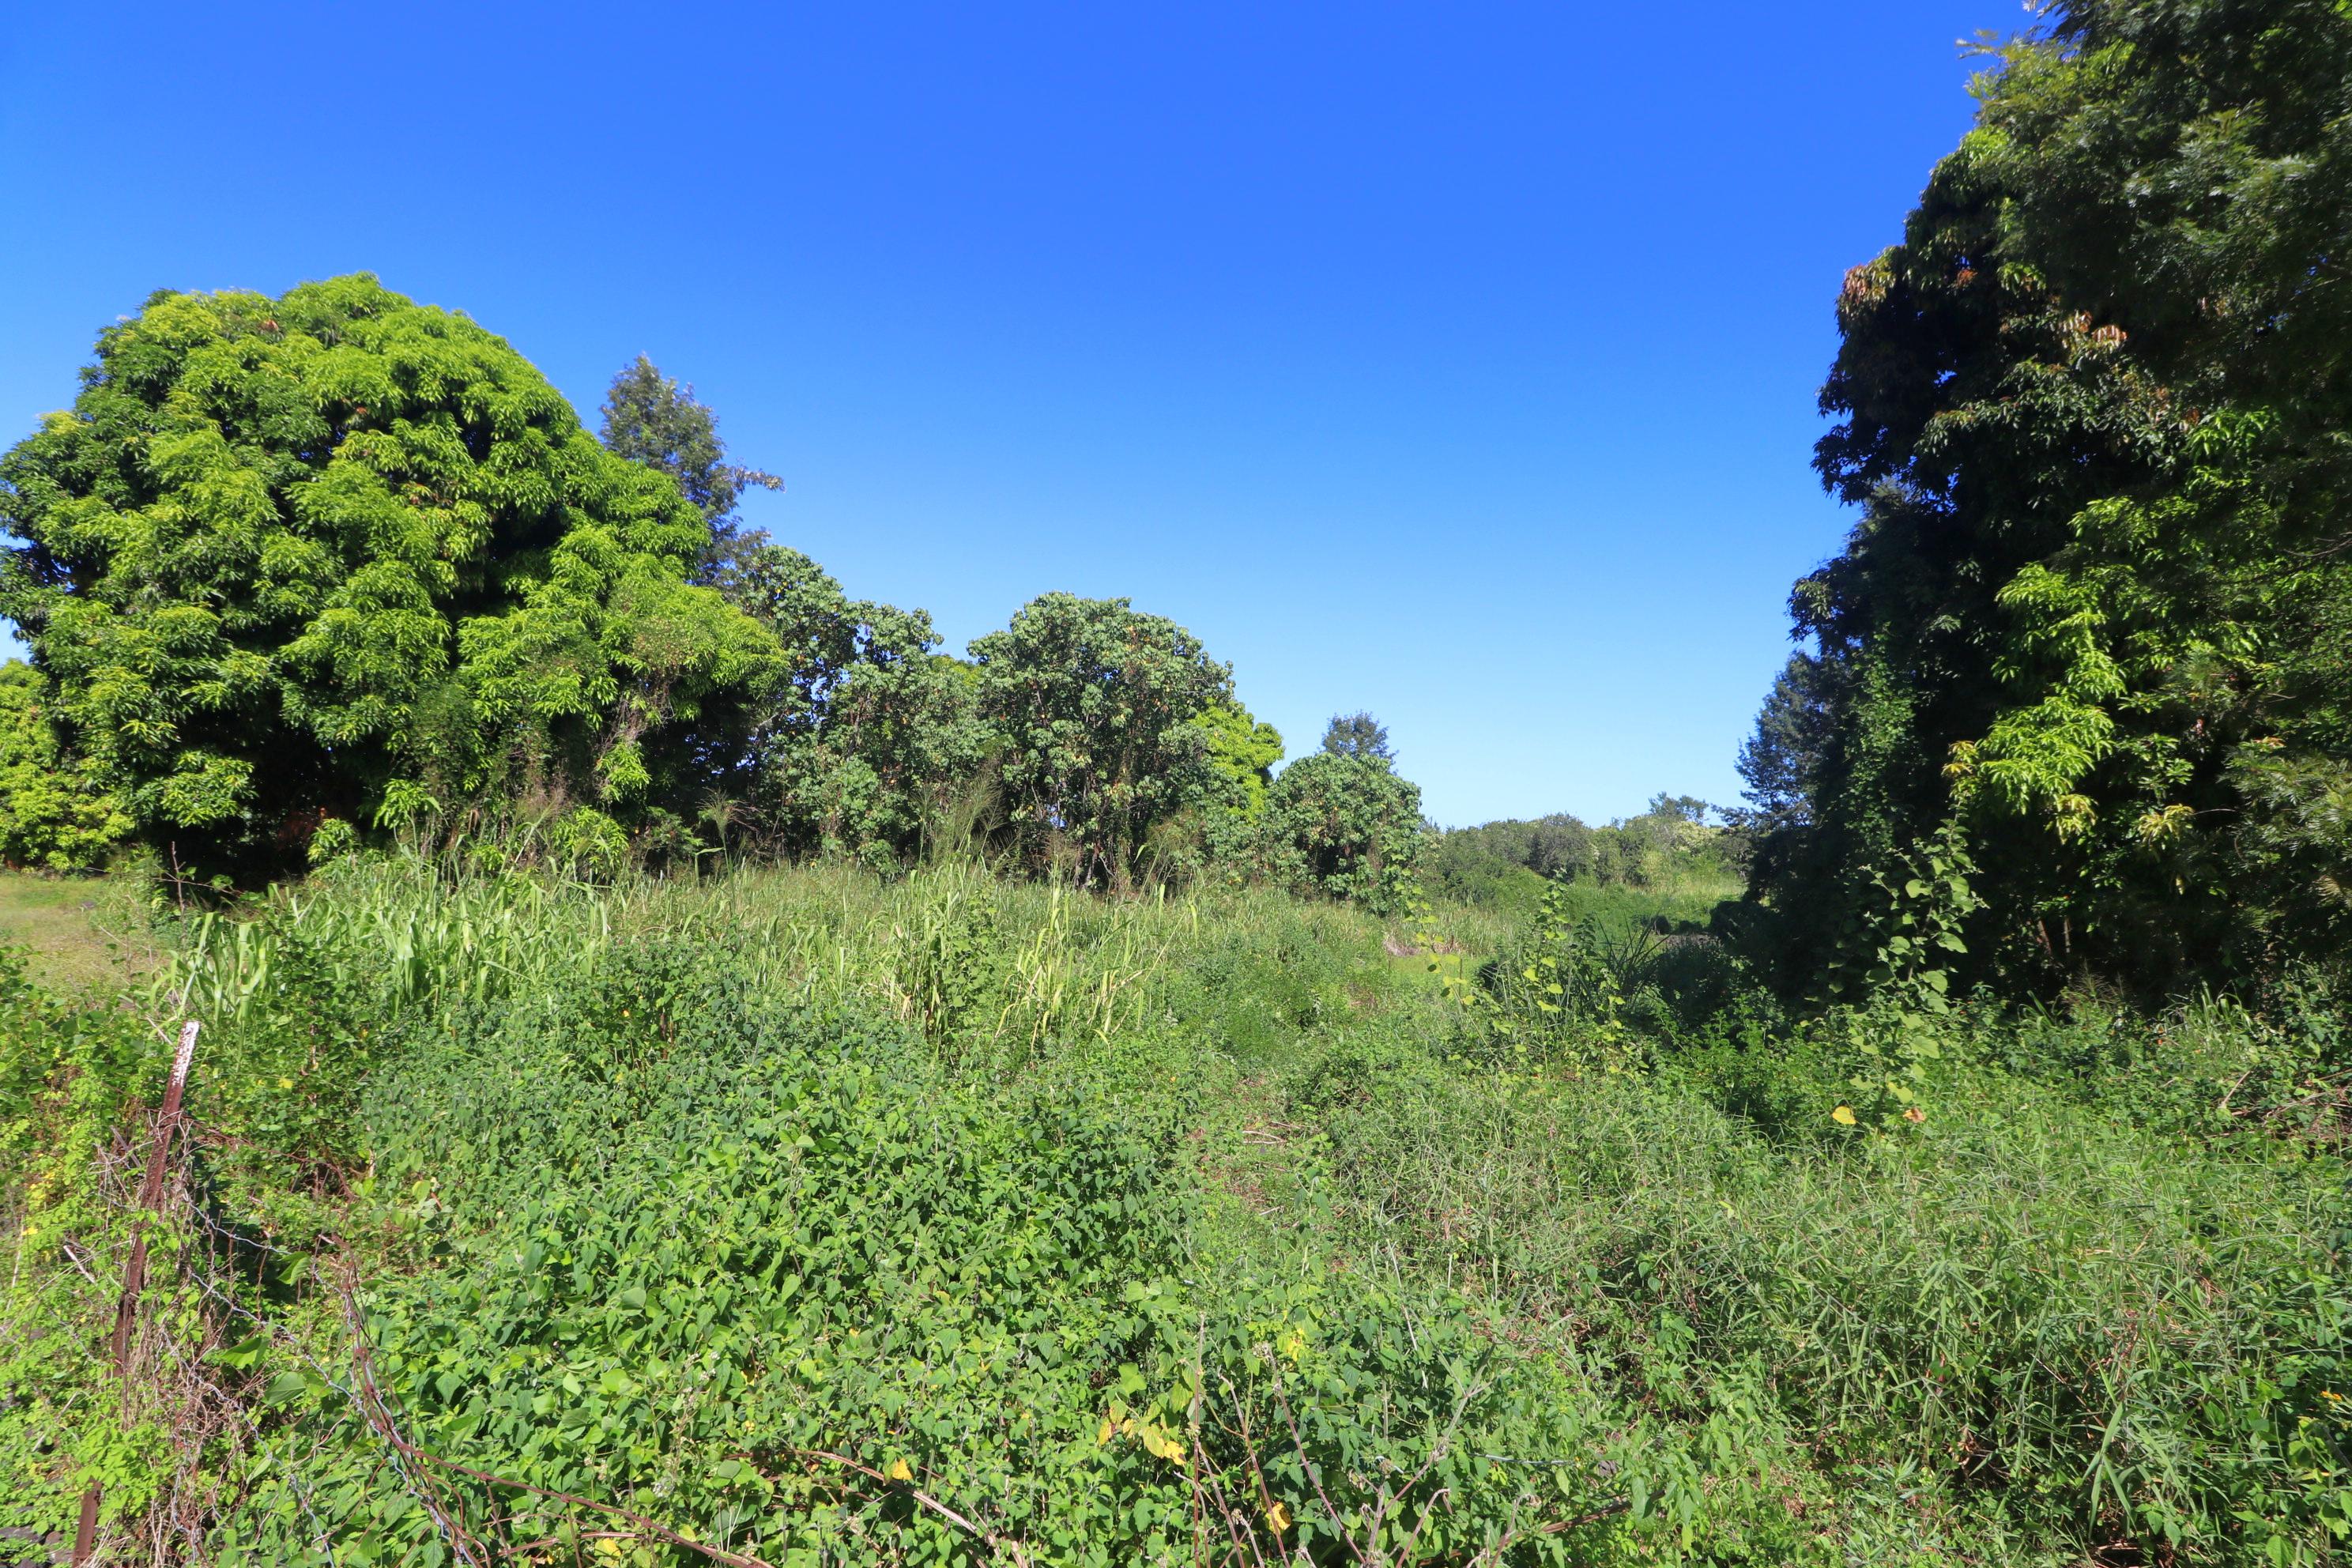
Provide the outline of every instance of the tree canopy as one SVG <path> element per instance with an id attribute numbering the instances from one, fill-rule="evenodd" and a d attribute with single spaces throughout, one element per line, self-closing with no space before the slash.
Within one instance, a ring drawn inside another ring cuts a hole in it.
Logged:
<path id="1" fill-rule="evenodd" d="M 104 331 L 77 401 L 0 458 L 0 525 L 15 542 L 0 577 L 0 612 L 21 627 L 46 683 L 62 744 L 110 787 L 145 835 L 206 870 L 255 870 L 292 858 L 325 819 L 373 828 L 478 802 L 627 816 L 686 785 L 782 663 L 772 637 L 688 575 L 709 534 L 705 518 L 667 477 L 603 450 L 530 363 L 467 318 L 410 301 L 362 274 L 299 287 L 285 295 L 157 293 L 139 314 Z"/>
<path id="2" fill-rule="evenodd" d="M 1034 856 L 1067 858 L 1076 880 L 1123 889 L 1132 883 L 1139 855 L 1153 826 L 1213 795 L 1220 780 L 1201 721 L 1232 700 L 1231 668 L 1209 658 L 1197 637 L 1167 618 L 1135 611 L 1128 599 L 1090 600 L 1057 592 L 1033 600 L 1003 629 L 973 641 L 982 713 L 1004 741 L 1003 782 L 1010 806 Z"/>
<path id="3" fill-rule="evenodd" d="M 1748 752 L 1759 809 L 1775 832 L 1759 858 L 1760 894 L 1788 917 L 1781 956 L 1791 975 L 1823 973 L 1839 944 L 1870 941 L 1875 877 L 1954 821 L 1965 830 L 1985 902 L 1970 922 L 1975 971 L 2031 987 L 2089 968 L 2162 989 L 2194 973 L 2219 979 L 2341 949 L 2351 931 L 2351 559 L 2344 554 L 2351 316 L 2341 277 L 2352 234 L 2352 14 L 2336 5 L 2075 0 L 2003 51 L 1985 79 L 1978 126 L 1937 169 L 1898 245 L 1849 275 L 1837 308 L 1843 342 L 1822 398 L 1839 422 L 1816 454 L 1823 482 L 1862 511 L 1844 552 L 1796 587 L 1793 616 L 1819 657 L 1790 668 Z"/>
<path id="4" fill-rule="evenodd" d="M 1399 908 L 1422 853 L 1423 837 L 1419 787 L 1397 775 L 1388 760 L 1367 750 L 1326 749 L 1307 755 L 1284 768 L 1270 789 L 1263 827 L 1266 861 L 1276 878 L 1298 891 L 1358 902 L 1381 913 Z"/>

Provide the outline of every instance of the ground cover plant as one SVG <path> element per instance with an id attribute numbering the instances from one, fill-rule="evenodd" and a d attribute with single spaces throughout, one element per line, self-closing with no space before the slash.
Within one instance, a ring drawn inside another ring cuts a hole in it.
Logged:
<path id="1" fill-rule="evenodd" d="M 104 1481 L 103 1543 L 121 1559 L 231 1561 L 1346 1562 L 2330 1560 L 2345 1521 L 2343 1168 L 2327 1133 L 2337 1014 L 2306 990 L 2255 1014 L 2218 1001 L 2167 1018 L 1952 1008 L 1906 1115 L 1864 1100 L 1861 1014 L 1777 1020 L 1760 994 L 1687 1025 L 1671 1007 L 1635 1017 L 1606 966 L 1556 1016 L 1544 986 L 1442 976 L 1390 949 L 1497 931 L 1423 908 L 1418 928 L 1265 890 L 1107 902 L 949 867 L 891 881 L 849 866 L 609 886 L 467 878 L 401 862 L 347 865 L 237 917 L 190 916 L 141 1004 L 205 1018 L 188 1157 L 153 1225 L 172 1268 L 143 1312 L 132 1380 L 54 1345 L 104 1342 L 131 1226 L 130 1104 L 154 1100 L 169 1047 L 136 1012 L 9 983 L 9 1331 L 0 1447 L 12 1530 L 64 1533 L 90 1478 Z M 1520 933 L 1509 961 L 1573 950 L 1590 926 L 1559 918 Z"/>

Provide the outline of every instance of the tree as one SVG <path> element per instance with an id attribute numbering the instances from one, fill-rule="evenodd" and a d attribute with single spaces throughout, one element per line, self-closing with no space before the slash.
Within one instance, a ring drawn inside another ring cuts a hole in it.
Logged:
<path id="1" fill-rule="evenodd" d="M 602 440 L 608 451 L 669 474 L 707 521 L 709 534 L 695 580 L 717 584 L 728 575 L 741 551 L 760 542 L 758 534 L 744 531 L 735 508 L 747 489 L 782 489 L 781 478 L 729 461 L 713 411 L 695 398 L 694 388 L 666 377 L 643 353 L 613 379 L 604 405 Z"/>
<path id="2" fill-rule="evenodd" d="M 2086 968 L 2155 988 L 2246 973 L 2352 943 L 2352 830 L 2340 803 L 2352 799 L 2352 557 L 2343 553 L 2352 395 L 2352 313 L 2341 279 L 2352 228 L 2345 113 L 2352 105 L 2352 12 L 2311 0 L 2069 0 L 2002 52 L 1974 130 L 1936 170 L 1898 247 L 1849 275 L 1838 307 L 1843 342 L 1822 401 L 1841 420 L 1815 454 L 1826 485 L 1863 513 L 1842 555 L 1798 585 L 1791 609 L 1817 650 L 1805 679 L 1804 820 L 1789 813 L 1757 863 L 1758 891 L 1790 917 L 1789 974 L 1821 974 L 1847 948 L 1874 942 L 1879 879 L 1958 824 L 1977 872 L 1969 961 L 1977 973 L 2047 985 Z"/>
<path id="3" fill-rule="evenodd" d="M 772 694 L 764 726 L 770 733 L 803 733 L 820 728 L 828 721 L 843 681 L 861 668 L 889 666 L 919 657 L 936 647 L 939 640 L 927 612 L 847 598 L 835 580 L 801 552 L 761 541 L 742 550 L 723 588 L 727 599 L 760 622 L 777 640 L 785 659 L 785 677 Z"/>
<path id="4" fill-rule="evenodd" d="M 1360 711 L 1348 715 L 1333 715 L 1321 742 L 1321 750 L 1336 754 L 1360 756 L 1381 762 L 1394 762 L 1386 729 L 1376 721 L 1369 712 Z"/>
<path id="5" fill-rule="evenodd" d="M 787 669 L 758 726 L 747 789 L 785 849 L 854 855 L 870 862 L 897 863 L 960 831 L 951 819 L 981 785 L 991 742 L 979 713 L 971 668 L 934 652 L 938 640 L 927 613 L 847 598 L 835 581 L 798 551 L 762 542 L 744 551 L 726 586 L 729 598 L 765 625 L 784 650 Z"/>
<path id="6" fill-rule="evenodd" d="M 1397 775 L 1386 759 L 1368 752 L 1325 749 L 1289 764 L 1275 778 L 1263 823 L 1262 838 L 1268 869 L 1277 881 L 1297 892 L 1359 903 L 1376 913 L 1390 913 L 1398 907 L 1423 851 L 1424 838 L 1419 787 Z"/>
<path id="7" fill-rule="evenodd" d="M 1122 890 L 1132 886 L 1138 856 L 1153 826 L 1213 795 L 1219 782 L 1199 720 L 1232 699 L 1231 668 L 1210 658 L 1193 635 L 1165 618 L 1134 611 L 1127 599 L 1090 600 L 1058 592 L 1035 599 L 1015 615 L 1009 627 L 973 641 L 982 713 L 1001 739 L 1006 801 L 1033 860 L 1042 863 L 1063 852 L 1074 879 Z"/>
<path id="8" fill-rule="evenodd" d="M 70 759 L 48 710 L 46 682 L 25 662 L 11 660 L 0 664 L 0 864 L 54 871 L 100 869 L 134 826 L 119 799 L 104 787 L 87 761 Z"/>
<path id="9" fill-rule="evenodd" d="M 147 837 L 208 872 L 257 877 L 298 860 L 309 833 L 331 817 L 367 829 L 477 814 L 646 819 L 691 793 L 738 738 L 780 654 L 760 626 L 687 579 L 709 530 L 667 477 L 602 450 L 548 383 L 505 342 L 462 316 L 417 305 L 359 274 L 267 296 L 157 292 L 137 316 L 105 330 L 78 400 L 0 459 L 0 528 L 16 542 L 0 574 L 0 611 L 23 629 L 55 721 Z"/>
<path id="10" fill-rule="evenodd" d="M 1263 813 L 1275 766 L 1282 761 L 1285 746 L 1279 732 L 1272 724 L 1257 720 L 1236 701 L 1213 705 L 1197 721 L 1204 735 L 1210 764 L 1224 784 L 1223 807 L 1244 820 L 1254 820 Z"/>
<path id="11" fill-rule="evenodd" d="M 1759 836 L 1804 827 L 1811 822 L 1830 714 L 1827 683 L 1822 661 L 1801 650 L 1793 654 L 1774 682 L 1758 718 L 1753 734 L 1742 744 L 1737 762 L 1749 807 L 1740 814 L 1745 826 Z"/>

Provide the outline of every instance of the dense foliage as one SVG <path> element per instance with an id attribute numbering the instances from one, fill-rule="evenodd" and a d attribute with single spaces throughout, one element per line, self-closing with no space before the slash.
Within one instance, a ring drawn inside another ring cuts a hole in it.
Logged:
<path id="1" fill-rule="evenodd" d="M 2352 561 L 2343 553 L 2352 323 L 2341 274 L 2352 235 L 2352 13 L 2319 0 L 2069 0 L 2041 32 L 2009 46 L 1984 81 L 1978 128 L 1937 169 L 1899 246 L 1850 274 L 1837 309 L 1844 341 L 1822 401 L 1842 421 L 1817 452 L 1823 480 L 1864 511 L 1845 551 L 1795 592 L 1796 625 L 1818 647 L 1791 663 L 1748 756 L 1766 826 L 1758 890 L 1788 919 L 1777 947 L 1790 985 L 1875 939 L 1871 876 L 1956 817 L 1980 868 L 1972 970 L 2030 990 L 2091 970 L 2160 992 L 2193 973 L 2225 981 L 2341 952 L 2352 930 L 2347 648 Z"/>
<path id="2" fill-rule="evenodd" d="M 101 866 L 133 826 L 88 757 L 68 761 L 59 730 L 51 713 L 47 687 L 34 669 L 20 661 L 0 662 L 0 862 L 53 871 L 88 870 Z"/>
<path id="3" fill-rule="evenodd" d="M 1166 618 L 1135 612 L 1127 600 L 1089 600 L 1051 593 L 1023 607 L 1007 628 L 974 641 L 982 711 L 1005 742 L 1002 773 L 1007 805 L 1024 857 L 1034 864 L 1066 866 L 1076 881 L 1123 889 L 1132 885 L 1157 827 L 1216 792 L 1223 774 L 1212 762 L 1204 721 L 1232 703 L 1231 668 L 1210 658 L 1195 637 Z"/>
<path id="4" fill-rule="evenodd" d="M 581 812 L 591 835 L 702 773 L 778 663 L 772 641 L 713 592 L 685 581 L 709 531 L 701 515 L 659 474 L 605 454 L 528 362 L 466 318 L 414 304 L 362 276 L 301 287 L 283 296 L 163 294 L 103 334 L 77 402 L 0 459 L 0 524 L 17 542 L 0 575 L 0 611 L 22 629 L 76 764 L 90 766 L 147 837 L 180 864 L 249 875 L 288 863 L 328 820 L 364 831 L 430 815 L 456 824 L 468 804 L 497 818 L 524 801 L 544 820 Z"/>
<path id="5" fill-rule="evenodd" d="M 2341 1099 L 2310 1088 L 2343 1062 L 2341 1009 L 2322 993 L 2281 994 L 2263 1015 L 2209 1001 L 2153 1019 L 1951 1010 L 1927 1019 L 1902 1111 L 1857 1091 L 1894 1048 L 1867 1008 L 1791 1026 L 1754 994 L 1687 1015 L 1647 919 L 1571 918 L 1570 885 L 1523 929 L 1423 907 L 1428 950 L 1500 944 L 1474 984 L 1436 987 L 1357 912 L 1250 890 L 1171 902 L 1091 900 L 952 868 L 887 881 L 841 868 L 616 886 L 442 879 L 412 863 L 344 866 L 237 919 L 192 921 L 131 1006 L 80 1005 L 0 978 L 0 1191 L 7 1194 L 0 1367 L 0 1528 L 57 1534 L 97 1479 L 110 1560 L 265 1562 L 593 1561 L 1220 1563 L 1952 1562 L 2046 1564 L 2128 1553 L 2223 1563 L 2326 1560 L 2347 1521 Z M 153 1099 L 169 1047 L 136 1014 L 202 1017 L 192 1150 L 155 1222 L 166 1266 L 140 1316 L 133 1380 L 58 1344 L 104 1345 L 137 1213 L 118 1142 L 128 1106 Z"/>
<path id="6" fill-rule="evenodd" d="M 1386 757 L 1371 750 L 1343 750 L 1328 746 L 1285 767 L 1269 790 L 1262 827 L 1266 863 L 1276 879 L 1296 890 L 1359 901 L 1378 913 L 1398 909 L 1411 883 L 1424 839 L 1419 788 L 1398 775 Z"/>

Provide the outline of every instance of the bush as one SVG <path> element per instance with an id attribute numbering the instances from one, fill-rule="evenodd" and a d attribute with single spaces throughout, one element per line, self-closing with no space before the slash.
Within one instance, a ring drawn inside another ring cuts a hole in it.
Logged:
<path id="1" fill-rule="evenodd" d="M 1356 902 L 1382 915 L 1400 908 L 1423 847 L 1419 787 L 1398 776 L 1385 760 L 1370 755 L 1325 751 L 1306 756 L 1286 767 L 1272 784 L 1261 830 L 1266 863 L 1276 881 L 1298 892 Z"/>

